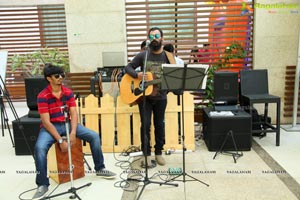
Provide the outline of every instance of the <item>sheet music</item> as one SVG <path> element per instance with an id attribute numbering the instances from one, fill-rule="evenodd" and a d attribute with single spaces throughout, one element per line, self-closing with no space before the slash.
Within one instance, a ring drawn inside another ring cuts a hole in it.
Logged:
<path id="1" fill-rule="evenodd" d="M 167 67 L 180 68 L 180 67 L 184 68 L 184 64 L 162 64 L 162 68 Z"/>
<path id="2" fill-rule="evenodd" d="M 208 64 L 188 64 L 187 67 L 198 68 L 202 68 L 206 69 L 206 72 L 207 70 L 209 67 L 209 65 Z"/>
<path id="3" fill-rule="evenodd" d="M 230 111 L 210 111 L 209 114 L 211 116 L 234 116 L 234 113 Z"/>

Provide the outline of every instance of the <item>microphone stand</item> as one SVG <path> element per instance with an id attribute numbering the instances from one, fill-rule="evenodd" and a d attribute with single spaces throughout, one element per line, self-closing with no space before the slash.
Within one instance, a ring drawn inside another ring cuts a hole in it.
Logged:
<path id="1" fill-rule="evenodd" d="M 144 137 L 143 139 L 144 145 L 143 151 L 144 155 L 145 167 L 145 176 L 143 180 L 139 179 L 134 179 L 130 178 L 126 179 L 129 181 L 133 181 L 142 182 L 144 183 L 142 188 L 139 194 L 138 195 L 137 200 L 139 200 L 146 186 L 152 183 L 155 184 L 163 185 L 167 185 L 178 186 L 178 184 L 169 183 L 163 182 L 153 181 L 149 179 L 148 171 L 147 152 L 147 146 L 148 138 L 146 134 L 146 128 L 145 121 L 146 123 L 145 115 L 146 107 L 145 82 L 146 66 L 148 54 L 149 49 L 148 48 L 149 43 L 147 40 L 146 47 L 146 52 L 144 64 L 143 69 L 143 75 L 142 82 L 140 90 L 143 92 L 143 97 L 142 95 L 143 101 L 143 106 L 142 108 L 143 112 L 142 114 L 144 115 L 142 119 L 143 128 L 142 133 Z"/>
<path id="2" fill-rule="evenodd" d="M 41 199 L 51 199 L 51 198 L 67 194 L 67 193 L 71 193 L 72 195 L 68 198 L 72 199 L 76 199 L 77 198 L 80 200 L 82 200 L 81 199 L 76 192 L 78 190 L 91 185 L 93 183 L 88 183 L 80 187 L 76 188 L 74 187 L 73 174 L 73 169 L 74 167 L 72 163 L 71 146 L 70 141 L 69 130 L 69 122 L 68 111 L 67 106 L 65 100 L 65 96 L 63 96 L 63 109 L 65 120 L 66 134 L 68 146 L 68 155 L 69 167 L 69 171 L 70 177 L 71 187 L 68 191 L 64 192 L 54 195 L 48 196 Z"/>

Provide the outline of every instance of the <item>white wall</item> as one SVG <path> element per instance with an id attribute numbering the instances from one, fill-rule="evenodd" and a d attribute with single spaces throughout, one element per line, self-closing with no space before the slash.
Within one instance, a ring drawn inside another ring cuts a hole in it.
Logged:
<path id="1" fill-rule="evenodd" d="M 268 69 L 269 81 L 269 89 L 270 93 L 281 97 L 281 122 L 291 122 L 291 118 L 283 118 L 283 111 L 285 79 L 285 68 L 289 65 L 296 65 L 297 61 L 298 38 L 300 30 L 300 7 L 296 9 L 270 9 L 256 8 L 255 11 L 254 44 L 254 69 Z M 279 3 L 292 4 L 292 3 L 300 5 L 300 0 L 256 0 L 255 3 L 266 4 L 274 4 Z M 271 106 L 269 110 L 272 115 L 275 121 L 275 110 Z M 290 13 L 290 10 L 295 10 L 299 12 Z"/>
<path id="2" fill-rule="evenodd" d="M 110 52 L 119 51 L 126 52 L 126 36 L 125 13 L 125 2 L 118 0 L 87 0 L 83 1 L 79 0 L 66 0 L 65 4 L 68 35 L 68 43 L 70 56 L 71 72 L 86 71 L 95 71 L 97 67 L 102 67 L 102 51 Z M 124 57 L 124 64 L 126 64 L 126 60 Z M 127 52 L 124 56 L 127 57 Z"/>

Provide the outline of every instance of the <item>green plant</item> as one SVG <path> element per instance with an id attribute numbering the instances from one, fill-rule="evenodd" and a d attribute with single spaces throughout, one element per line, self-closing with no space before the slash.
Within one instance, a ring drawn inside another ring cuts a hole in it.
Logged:
<path id="1" fill-rule="evenodd" d="M 64 69 L 65 73 L 69 71 L 69 62 L 67 54 L 63 52 L 56 48 L 46 48 L 39 50 L 32 53 L 26 54 L 23 55 L 19 54 L 14 55 L 11 59 L 11 67 L 13 72 L 17 70 L 23 71 L 23 75 L 26 77 L 32 77 L 37 75 L 41 75 L 43 72 L 43 68 L 46 63 L 51 63 L 55 65 L 60 66 Z"/>
<path id="2" fill-rule="evenodd" d="M 246 53 L 247 53 L 244 48 L 241 44 L 237 42 L 233 42 L 230 46 L 226 47 L 226 48 L 223 53 L 218 60 L 217 64 L 213 65 L 208 68 L 207 75 L 207 80 L 206 84 L 205 95 L 204 100 L 208 100 L 208 106 L 212 106 L 213 104 L 213 95 L 214 91 L 213 88 L 214 78 L 214 74 L 217 70 L 221 69 L 228 68 L 230 63 L 229 61 L 232 59 L 242 59 L 246 57 Z"/>

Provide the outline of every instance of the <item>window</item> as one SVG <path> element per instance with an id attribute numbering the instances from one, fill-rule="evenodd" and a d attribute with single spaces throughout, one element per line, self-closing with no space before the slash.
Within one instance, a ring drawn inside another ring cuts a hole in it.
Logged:
<path id="1" fill-rule="evenodd" d="M 62 51 L 68 52 L 67 36 L 65 12 L 64 5 L 42 5 L 40 6 L 12 7 L 0 7 L 0 48 L 8 51 L 8 58 L 12 57 L 15 54 L 24 54 L 33 52 L 42 48 L 57 48 Z M 17 71 L 13 73 L 10 68 L 10 64 L 8 61 L 6 78 L 5 83 L 12 99 L 25 99 L 24 79 L 21 74 Z"/>
<path id="2" fill-rule="evenodd" d="M 210 65 L 214 65 L 218 64 L 226 49 L 230 47 L 236 47 L 237 43 L 245 52 L 245 58 L 241 59 L 228 59 L 228 66 L 233 70 L 239 71 L 244 68 L 252 68 L 253 24 L 253 0 L 230 0 L 217 1 L 199 0 L 184 0 L 186 1 L 174 0 L 165 1 L 159 0 L 126 0 L 126 23 L 128 60 L 131 60 L 140 50 L 140 45 L 142 41 L 147 39 L 147 32 L 151 27 L 158 26 L 164 31 L 164 42 L 173 44 L 175 48 L 175 54 L 187 63 L 206 63 Z"/>

